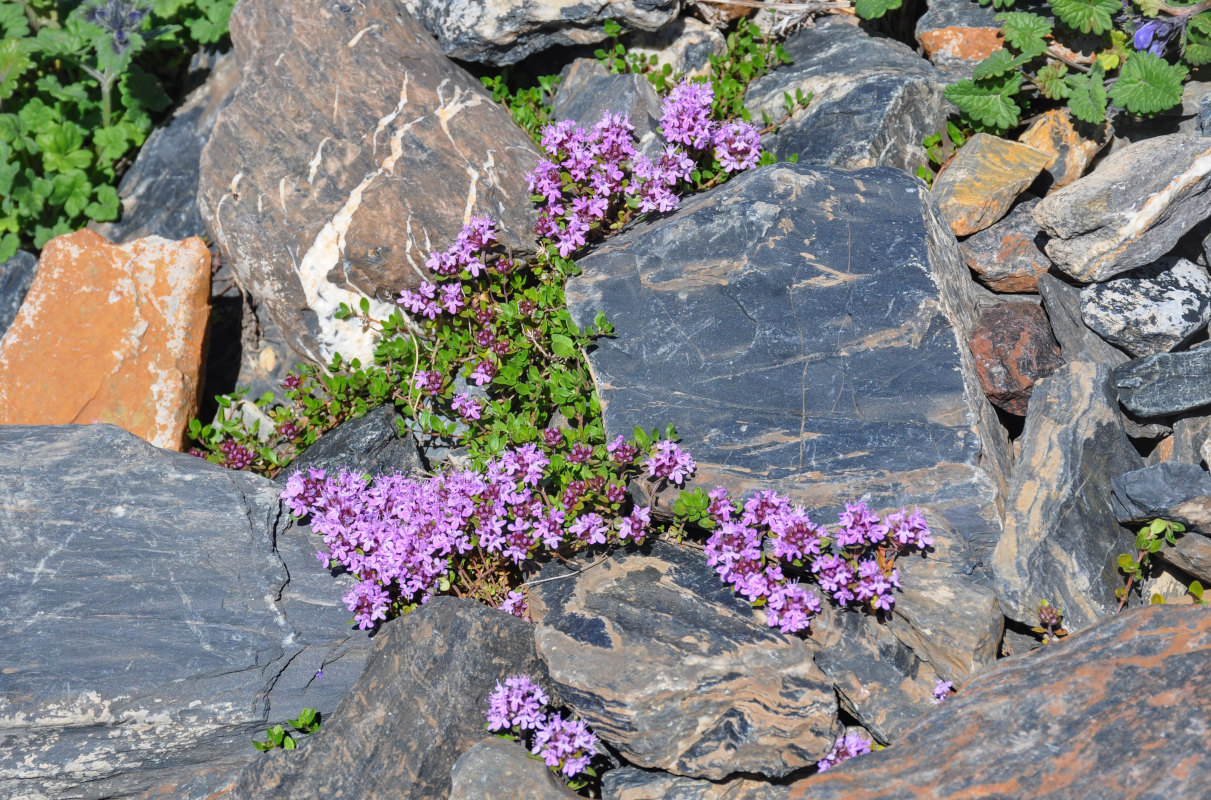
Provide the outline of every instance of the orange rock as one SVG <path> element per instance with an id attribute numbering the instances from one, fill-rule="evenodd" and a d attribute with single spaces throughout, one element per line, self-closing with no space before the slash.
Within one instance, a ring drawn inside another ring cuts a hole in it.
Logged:
<path id="1" fill-rule="evenodd" d="M 975 134 L 958 152 L 947 169 L 936 178 L 932 191 L 942 215 L 956 236 L 967 236 L 989 227 L 1006 214 L 1019 194 L 1029 186 L 1049 161 L 1048 154 L 1029 146 L 985 134 Z"/>
<path id="2" fill-rule="evenodd" d="M 1049 192 L 1067 185 L 1080 178 L 1094 157 L 1109 141 L 1110 122 L 1097 126 L 1074 120 L 1066 109 L 1054 109 L 1044 113 L 1018 138 L 1019 142 L 1049 154 L 1050 158 L 1045 170 L 1050 180 Z"/>
<path id="3" fill-rule="evenodd" d="M 210 252 L 199 237 L 176 242 L 153 236 L 116 246 L 92 230 L 84 230 L 51 240 L 44 249 L 34 283 L 10 329 L 0 341 L 0 424 L 114 423 L 160 447 L 182 449 L 187 421 L 196 413 L 209 304 Z"/>
<path id="4" fill-rule="evenodd" d="M 1003 37 L 1000 31 L 994 28 L 978 28 L 953 26 L 920 33 L 919 40 L 927 57 L 932 61 L 935 56 L 943 56 L 955 59 L 978 61 L 985 59 L 993 53 L 1003 48 Z"/>

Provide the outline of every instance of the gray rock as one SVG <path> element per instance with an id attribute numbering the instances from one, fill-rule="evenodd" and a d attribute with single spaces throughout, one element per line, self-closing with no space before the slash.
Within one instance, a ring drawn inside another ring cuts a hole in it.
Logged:
<path id="1" fill-rule="evenodd" d="M 736 498 L 757 489 L 775 489 L 803 506 L 829 514 L 857 496 L 876 508 L 918 505 L 947 520 L 966 537 L 963 573 L 978 570 L 1000 536 L 999 498 L 1008 468 L 1008 443 L 979 385 L 965 340 L 975 323 L 970 279 L 953 240 L 919 181 L 897 170 L 877 168 L 852 173 L 779 164 L 751 171 L 685 202 L 680 212 L 624 231 L 578 262 L 584 273 L 568 283 L 567 298 L 574 321 L 587 325 L 599 309 L 615 322 L 616 337 L 600 341 L 589 357 L 602 401 L 608 438 L 672 423 L 699 466 L 692 484 L 707 489 L 724 483 Z"/>
<path id="2" fill-rule="evenodd" d="M 995 18 L 998 12 L 991 5 L 983 6 L 962 0 L 928 0 L 926 12 L 917 20 L 914 34 L 926 57 L 947 76 L 948 82 L 970 77 L 975 66 L 995 50 L 1001 48 L 1000 25 Z"/>
<path id="3" fill-rule="evenodd" d="M 1161 353 L 1132 360 L 1116 368 L 1113 375 L 1113 384 L 1117 388 L 1120 403 L 1135 416 L 1146 418 L 1175 414 L 1211 404 L 1211 347 L 1197 347 L 1188 351 L 1173 353 Z"/>
<path id="4" fill-rule="evenodd" d="M 668 64 L 675 74 L 680 73 L 693 77 L 710 75 L 710 56 L 723 56 L 726 52 L 726 40 L 720 32 L 710 25 L 690 16 L 681 16 L 654 32 L 637 32 L 632 34 L 626 43 L 628 55 L 657 56 L 656 69 Z"/>
<path id="5" fill-rule="evenodd" d="M 444 57 L 429 34 L 392 0 L 369 0 L 354 4 L 301 0 L 287 7 L 269 0 L 244 0 L 231 16 L 231 37 L 242 75 L 234 100 L 221 112 L 203 154 L 198 204 L 212 237 L 245 289 L 262 305 L 293 349 L 309 360 L 325 364 L 335 352 L 370 364 L 376 336 L 357 319 L 334 319 L 341 302 L 356 309 L 363 297 L 370 298 L 370 315 L 381 319 L 395 309 L 398 292 L 431 276 L 424 263 L 430 252 L 451 245 L 468 215 L 489 215 L 497 220 L 501 244 L 519 250 L 533 249 L 533 211 L 524 178 L 537 159 L 537 148 L 474 78 Z"/>
<path id="6" fill-rule="evenodd" d="M 543 569 L 543 578 L 560 578 L 531 586 L 545 612 L 536 627 L 535 644 L 563 700 L 630 763 L 686 776 L 720 780 L 736 773 L 781 776 L 811 764 L 827 753 L 839 728 L 833 686 L 814 662 L 811 645 L 767 626 L 763 615 L 732 594 L 699 553 L 657 542 L 647 552 L 621 551 L 578 575 L 555 561 Z"/>
<path id="7" fill-rule="evenodd" d="M 1049 271 L 1052 266 L 1043 249 L 1047 238 L 1034 221 L 1031 213 L 1039 198 L 1029 196 L 1015 205 L 1006 216 L 991 226 L 968 237 L 959 245 L 965 260 L 980 282 L 996 292 L 1036 292 L 1038 277 Z"/>
<path id="8" fill-rule="evenodd" d="M 932 66 L 906 46 L 891 39 L 874 36 L 838 18 L 828 18 L 793 35 L 784 45 L 793 62 L 753 82 L 746 92 L 745 103 L 754 121 L 761 121 L 765 113 L 775 122 L 785 116 L 784 93 L 812 93 L 813 99 L 805 110 L 800 110 L 775 133 L 764 136 L 763 147 L 782 159 L 798 153 L 800 163 L 851 169 L 883 165 L 911 172 L 929 161 L 920 140 L 943 126 L 948 112 L 941 79 Z"/>
<path id="9" fill-rule="evenodd" d="M 1150 266 L 1124 274 L 1109 281 L 1088 286 L 1081 291 L 1081 315 L 1087 326 L 1108 341 L 1137 357 L 1172 350 L 1205 328 L 1211 320 L 1211 279 L 1205 269 L 1183 258 L 1167 257 Z"/>
<path id="10" fill-rule="evenodd" d="M 483 741 L 487 698 L 497 683 L 512 675 L 524 673 L 545 685 L 543 665 L 534 655 L 532 624 L 466 599 L 439 597 L 405 617 L 387 624 L 377 635 L 373 653 L 361 679 L 302 749 L 292 752 L 276 751 L 256 760 L 241 773 L 228 800 L 262 800 L 267 797 L 315 800 L 334 798 L 394 798 L 398 800 L 446 798 L 451 790 L 451 772 L 459 757 Z"/>
<path id="11" fill-rule="evenodd" d="M 1130 360 L 1130 356 L 1109 344 L 1086 326 L 1080 312 L 1080 288 L 1052 274 L 1038 275 L 1038 289 L 1053 332 L 1060 346 L 1062 358 L 1068 362 L 1084 361 L 1101 364 L 1113 368 Z"/>
<path id="12" fill-rule="evenodd" d="M 552 102 L 552 120 L 572 119 L 588 130 L 601 119 L 604 112 L 626 113 L 635 129 L 634 134 L 641 150 L 649 155 L 655 155 L 665 144 L 656 131 L 660 120 L 660 100 L 650 82 L 644 76 L 633 74 L 610 74 L 593 59 L 576 59 L 563 70 L 561 82 Z"/>
<path id="13" fill-rule="evenodd" d="M 531 757 L 527 748 L 521 743 L 493 737 L 485 739 L 468 750 L 456 761 L 451 772 L 450 800 L 572 800 L 580 796 L 565 787 L 542 761 Z"/>
<path id="14" fill-rule="evenodd" d="M 1014 467 L 1005 515 L 1005 532 L 992 557 L 997 593 L 1006 617 L 1031 625 L 1037 624 L 1036 611 L 1041 598 L 1064 610 L 1064 626 L 1071 631 L 1084 629 L 1116 609 L 1115 590 L 1123 585 L 1115 564 L 1118 554 L 1130 551 L 1135 536 L 1119 526 L 1110 503 L 1110 479 L 1115 474 L 1144 465 L 1123 430 L 1122 417 L 1109 386 L 1110 370 L 1103 366 L 1078 361 L 1062 368 L 1037 385 L 1029 403 L 1020 457 Z"/>
<path id="15" fill-rule="evenodd" d="M 1202 451 L 1211 438 L 1211 416 L 1185 416 L 1173 423 L 1173 448 L 1171 456 L 1173 460 L 1189 464 L 1198 465 L 1202 464 L 1206 459 Z"/>
<path id="16" fill-rule="evenodd" d="M 606 40 L 603 26 L 606 19 L 613 19 L 625 31 L 655 31 L 674 20 L 680 11 L 679 0 L 601 0 L 591 3 L 554 0 L 401 0 L 401 5 L 435 36 L 446 55 L 456 59 L 499 66 L 515 63 L 532 54 L 555 46 L 586 45 Z"/>
<path id="17" fill-rule="evenodd" d="M 606 772 L 602 779 L 602 800 L 784 800 L 788 791 L 785 787 L 743 777 L 717 782 L 671 775 L 667 773 L 642 770 L 630 766 Z"/>
<path id="18" fill-rule="evenodd" d="M 1181 237 L 1211 214 L 1211 140 L 1193 133 L 1168 135 L 1138 142 L 1108 156 L 1089 175 L 1047 196 L 1034 210 L 1034 219 L 1052 238 L 1046 245 L 1046 253 L 1061 270 L 1082 282 L 1102 281 L 1127 270 L 1151 264 L 1169 252 Z"/>
<path id="19" fill-rule="evenodd" d="M 284 524 L 274 483 L 249 473 L 228 471 L 186 454 L 160 450 L 114 426 L 0 427 L 0 605 L 7 610 L 0 627 L 5 673 L 0 679 L 0 797 L 126 797 L 163 782 L 193 786 L 172 796 L 185 800 L 205 797 L 256 756 L 249 739 L 308 706 L 329 715 L 361 673 L 370 649 L 366 634 L 349 628 L 349 614 L 339 599 L 346 579 L 335 580 L 316 564 L 309 535 Z M 208 778 L 194 775 L 199 766 L 220 768 Z"/>
<path id="20" fill-rule="evenodd" d="M 277 476 L 276 482 L 283 486 L 290 474 L 312 468 L 326 470 L 326 475 L 333 476 L 343 469 L 351 472 L 368 474 L 373 476 L 397 473 L 412 475 L 419 475 L 424 469 L 415 438 L 411 435 L 400 438 L 396 426 L 397 415 L 392 405 L 388 404 L 374 408 L 361 417 L 348 420 L 320 437 Z"/>
<path id="21" fill-rule="evenodd" d="M 12 323 L 36 275 L 38 258 L 30 252 L 18 251 L 13 257 L 0 264 L 0 338 Z"/>
<path id="22" fill-rule="evenodd" d="M 1116 517 L 1122 524 L 1138 527 L 1160 518 L 1183 524 L 1189 529 L 1211 537 L 1211 475 L 1199 467 L 1191 464 L 1170 461 L 1121 474 L 1111 481 L 1113 506 Z"/>

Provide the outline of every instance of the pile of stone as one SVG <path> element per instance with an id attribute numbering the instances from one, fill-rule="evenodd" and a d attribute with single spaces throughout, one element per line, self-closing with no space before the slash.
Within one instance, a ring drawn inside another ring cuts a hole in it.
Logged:
<path id="1" fill-rule="evenodd" d="M 1211 583 L 1211 451 L 1208 238 L 1211 144 L 1188 114 L 1166 135 L 1079 129 L 1063 112 L 1045 114 L 1016 142 L 975 135 L 929 188 L 912 174 L 927 160 L 920 139 L 945 125 L 944 85 L 1000 41 L 985 9 L 935 0 L 916 29 L 926 55 L 838 18 L 819 19 L 785 43 L 794 61 L 750 85 L 745 101 L 753 116 L 781 114 L 784 91 L 815 98 L 764 140 L 768 150 L 800 159 L 752 170 L 586 252 L 566 295 L 580 324 L 604 310 L 618 332 L 590 354 L 608 437 L 672 423 L 699 464 L 692 486 L 727 486 L 734 497 L 773 488 L 824 522 L 855 497 L 880 510 L 920 507 L 936 540 L 925 558 L 901 560 L 903 592 L 885 619 L 827 607 L 806 636 L 782 635 L 720 581 L 699 550 L 664 542 L 545 569 L 529 591 L 532 624 L 465 600 L 440 598 L 370 635 L 351 626 L 341 596 L 349 579 L 318 566 L 313 535 L 279 506 L 280 484 L 180 454 L 204 383 L 204 340 L 255 394 L 273 388 L 294 361 L 368 356 L 373 338 L 331 312 L 364 297 L 379 311 L 424 277 L 427 250 L 453 237 L 469 214 L 493 215 L 507 244 L 522 255 L 535 246 L 525 178 L 536 147 L 458 62 L 506 65 L 555 46 L 596 42 L 605 16 L 685 72 L 700 70 L 721 37 L 672 0 L 571 6 L 553 2 L 467 4 L 242 0 L 232 19 L 233 53 L 213 63 L 211 79 L 150 140 L 122 186 L 123 221 L 53 240 L 37 261 L 25 253 L 0 268 L 0 423 L 0 653 L 0 795 L 24 798 L 574 798 L 522 745 L 485 736 L 486 699 L 499 680 L 525 672 L 597 731 L 610 765 L 598 790 L 605 799 L 778 800 L 805 797 L 1177 796 L 1211 772 L 1195 719 L 1205 711 L 1211 619 L 1184 594 L 1193 578 Z M 384 407 L 329 432 L 298 464 L 379 472 L 432 469 Z M 648 81 L 570 61 L 555 107 L 588 125 L 604 110 L 628 110 L 647 147 L 659 147 L 657 97 Z M 1157 554 L 1158 572 L 1119 614 L 1119 553 L 1134 553 L 1134 528 L 1158 516 L 1182 522 L 1187 532 Z M 256 752 L 249 739 L 306 707 L 318 708 L 324 724 L 293 751 Z M 884 749 L 819 774 L 816 765 L 844 732 L 858 729 Z M 1041 599 L 1061 608 L 1068 636 L 1044 646 L 1033 633 Z M 933 697 L 939 680 L 959 689 L 941 708 Z M 1155 591 L 1173 602 L 1141 609 Z"/>

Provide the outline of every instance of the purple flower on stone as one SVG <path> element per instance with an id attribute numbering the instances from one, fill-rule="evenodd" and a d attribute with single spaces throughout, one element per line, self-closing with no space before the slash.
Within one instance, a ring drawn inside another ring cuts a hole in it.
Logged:
<path id="1" fill-rule="evenodd" d="M 482 415 L 482 409 L 478 401 L 472 399 L 468 393 L 464 392 L 455 395 L 451 403 L 452 407 L 463 419 L 472 420 L 479 420 Z"/>
<path id="2" fill-rule="evenodd" d="M 696 464 L 692 457 L 677 444 L 669 440 L 662 440 L 656 443 L 655 450 L 646 463 L 648 475 L 657 479 L 666 478 L 673 484 L 680 485 L 696 468 Z"/>
<path id="3" fill-rule="evenodd" d="M 631 515 L 618 519 L 618 535 L 620 540 L 625 540 L 629 538 L 637 544 L 641 544 L 646 537 L 647 527 L 650 523 L 650 507 L 639 507 L 634 509 Z"/>
<path id="4" fill-rule="evenodd" d="M 802 508 L 795 509 L 775 515 L 769 521 L 774 556 L 788 562 L 801 561 L 811 556 L 817 556 L 821 554 L 820 539 L 827 534 L 824 529 L 814 524 Z"/>
<path id="5" fill-rule="evenodd" d="M 797 583 L 782 583 L 772 587 L 767 600 L 766 610 L 768 624 L 772 627 L 779 627 L 782 633 L 794 633 L 808 628 L 812 618 L 821 612 L 821 602 L 815 593 L 809 591 Z"/>
<path id="6" fill-rule="evenodd" d="M 756 166 L 761 154 L 760 136 L 756 128 L 749 123 L 741 121 L 732 121 L 722 125 L 715 134 L 714 141 L 715 148 L 714 155 L 720 162 L 726 172 L 746 170 Z"/>
<path id="7" fill-rule="evenodd" d="M 871 752 L 873 742 L 860 732 L 852 731 L 847 733 L 835 742 L 833 747 L 827 755 L 817 763 L 818 771 L 823 772 L 853 757 Z"/>
<path id="8" fill-rule="evenodd" d="M 606 544 L 606 534 L 609 529 L 601 515 L 594 512 L 590 512 L 581 516 L 570 526 L 569 531 L 579 540 L 591 544 Z"/>
<path id="9" fill-rule="evenodd" d="M 565 776 L 572 777 L 584 771 L 597 753 L 597 739 L 583 720 L 566 720 L 557 713 L 552 713 L 537 724 L 532 752 L 540 756 L 549 767 L 558 767 Z"/>
<path id="10" fill-rule="evenodd" d="M 616 463 L 624 465 L 631 463 L 638 453 L 638 448 L 626 442 L 621 435 L 606 445 L 607 453 Z"/>
<path id="11" fill-rule="evenodd" d="M 953 682 L 938 679 L 933 692 L 933 696 L 936 703 L 940 704 L 946 701 L 953 690 Z"/>
<path id="12" fill-rule="evenodd" d="M 528 609 L 528 605 L 525 596 L 522 592 L 514 590 L 510 590 L 500 605 L 500 609 L 512 615 L 523 619 L 527 619 Z"/>
<path id="13" fill-rule="evenodd" d="M 546 719 L 546 714 L 541 710 L 549 701 L 549 696 L 526 675 L 517 675 L 506 678 L 504 685 L 497 683 L 489 697 L 488 730 L 506 730 L 515 729 L 519 731 L 537 730 Z"/>
<path id="14" fill-rule="evenodd" d="M 709 82 L 694 83 L 687 80 L 673 87 L 662 104 L 660 130 L 668 141 L 701 149 L 706 148 L 711 142 L 715 124 L 710 120 L 711 106 L 714 100 L 714 88 Z"/>

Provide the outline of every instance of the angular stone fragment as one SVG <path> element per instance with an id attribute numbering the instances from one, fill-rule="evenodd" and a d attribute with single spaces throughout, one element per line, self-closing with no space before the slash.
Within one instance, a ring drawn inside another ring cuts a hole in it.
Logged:
<path id="1" fill-rule="evenodd" d="M 745 778 L 736 778 L 719 782 L 676 776 L 666 773 L 641 770 L 630 766 L 606 772 L 602 780 L 602 800 L 783 800 L 788 792 L 787 787 Z"/>
<path id="2" fill-rule="evenodd" d="M 1151 266 L 1125 273 L 1109 281 L 1085 287 L 1081 292 L 1081 313 L 1086 325 L 1104 339 L 1138 357 L 1171 350 L 1206 328 L 1211 319 L 1211 280 L 1206 269 L 1182 258 L 1166 257 Z"/>
<path id="3" fill-rule="evenodd" d="M 1211 440 L 1211 416 L 1200 415 L 1196 416 L 1184 416 L 1173 423 L 1172 450 L 1170 458 L 1175 461 L 1196 465 L 1203 462 L 1211 463 L 1204 451 Z"/>
<path id="4" fill-rule="evenodd" d="M 1035 304 L 1019 302 L 999 305 L 983 312 L 969 344 L 975 360 L 976 370 L 985 393 L 994 404 L 1013 414 L 1024 416 L 1031 393 L 1036 383 L 1052 373 L 1064 363 L 1044 310 Z"/>
<path id="5" fill-rule="evenodd" d="M 1098 127 L 1073 119 L 1068 109 L 1053 109 L 1043 113 L 1029 128 L 1018 137 L 1018 141 L 1051 155 L 1040 180 L 1046 185 L 1040 191 L 1050 192 L 1071 184 L 1082 176 L 1091 161 L 1109 141 L 1109 122 Z"/>
<path id="6" fill-rule="evenodd" d="M 1188 529 L 1211 537 L 1211 475 L 1196 465 L 1176 462 L 1165 462 L 1118 475 L 1111 481 L 1113 505 L 1117 519 L 1123 524 L 1138 527 L 1160 518 L 1183 524 Z"/>
<path id="7" fill-rule="evenodd" d="M 1000 25 L 995 18 L 997 12 L 990 6 L 982 6 L 961 0 L 929 0 L 926 11 L 916 23 L 915 36 L 925 55 L 935 65 L 958 77 L 969 77 L 974 66 L 994 52 L 1003 48 L 1003 38 L 1000 32 Z"/>
<path id="8" fill-rule="evenodd" d="M 795 782 L 788 793 L 788 800 L 957 800 L 961 798 L 1013 798 L 1017 800 L 1106 797 L 1128 800 L 1185 795 L 1211 778 L 1211 755 L 1203 745 L 1205 733 L 1202 721 L 1210 711 L 1211 673 L 1205 666 L 1211 655 L 1211 616 L 1202 608 L 1162 605 L 1126 612 L 1027 657 L 1008 659 L 967 685 L 908 732 L 896 747 L 851 760 L 824 774 Z"/>
<path id="9" fill-rule="evenodd" d="M 935 178 L 932 190 L 942 215 L 956 236 L 966 236 L 987 228 L 1005 215 L 1021 192 L 1025 190 L 1048 163 L 1050 157 L 1041 150 L 986 134 L 976 134 L 969 139 L 957 153 L 947 169 Z"/>
<path id="10" fill-rule="evenodd" d="M 939 220 L 920 182 L 901 171 L 879 168 L 850 173 L 782 164 L 751 171 L 686 202 L 677 213 L 622 233 L 579 261 L 584 274 L 568 283 L 569 309 L 578 324 L 588 324 L 600 309 L 615 323 L 616 337 L 601 341 L 589 357 L 602 401 L 608 437 L 672 423 L 699 466 L 692 484 L 709 489 L 722 482 L 738 497 L 758 489 L 774 489 L 825 515 L 858 496 L 876 508 L 920 505 L 945 518 L 966 538 L 965 573 L 977 568 L 1000 536 L 999 498 L 1008 460 L 1007 442 L 979 386 L 964 338 L 974 325 L 970 280 L 949 231 Z"/>
<path id="11" fill-rule="evenodd" d="M 690 77 L 702 77 L 710 74 L 710 56 L 723 56 L 726 51 L 726 41 L 722 34 L 713 27 L 691 16 L 682 16 L 654 32 L 639 32 L 632 34 L 627 45 L 627 55 L 649 58 L 654 54 L 657 58 L 657 69 L 668 63 L 675 73 L 680 73 Z"/>
<path id="12" fill-rule="evenodd" d="M 1030 402 L 1022 439 L 1022 453 L 1014 467 L 1005 517 L 1005 532 L 992 558 L 997 591 L 1005 615 L 1022 623 L 1037 624 L 1036 610 L 1042 598 L 1063 610 L 1065 627 L 1072 631 L 1087 628 L 1100 618 L 1113 612 L 1118 602 L 1114 591 L 1123 585 L 1116 566 L 1117 554 L 1132 550 L 1134 535 L 1119 526 L 1110 503 L 1110 481 L 1113 474 L 1144 466 L 1123 430 L 1122 417 L 1109 387 L 1110 370 L 1103 366 L 1079 362 L 1064 366 L 1038 384 Z"/>
<path id="13" fill-rule="evenodd" d="M 535 632 L 536 646 L 564 702 L 632 764 L 688 776 L 720 780 L 736 773 L 780 776 L 814 763 L 828 751 L 839 728 L 832 685 L 813 661 L 814 647 L 768 626 L 763 615 L 732 594 L 698 552 L 654 542 L 648 553 L 621 550 L 579 576 L 553 561 L 542 576 L 560 578 L 531 586 L 546 611 Z"/>
<path id="14" fill-rule="evenodd" d="M 187 424 L 197 410 L 202 352 L 209 309 L 210 252 L 198 237 L 178 243 L 155 237 L 115 246 L 94 232 L 85 230 L 48 241 L 27 298 L 0 344 L 0 424 L 114 423 L 160 447 L 181 449 Z"/>
<path id="15" fill-rule="evenodd" d="M 361 672 L 368 654 L 368 638 L 348 625 L 349 613 L 339 599 L 351 579 L 334 579 L 315 562 L 310 534 L 287 526 L 279 511 L 278 487 L 262 477 L 227 470 L 188 455 L 163 451 L 114 426 L 0 427 L 0 631 L 6 669 L 0 677 L 0 797 L 127 798 L 155 785 L 173 786 L 172 800 L 201 800 L 228 783 L 238 769 L 257 757 L 249 738 L 307 706 L 329 715 Z"/>
<path id="16" fill-rule="evenodd" d="M 1105 365 L 1113 368 L 1130 360 L 1129 356 L 1106 342 L 1085 325 L 1080 312 L 1080 288 L 1052 274 L 1038 275 L 1038 289 L 1053 332 L 1060 346 L 1062 356 L 1066 362 L 1086 361 Z"/>
<path id="17" fill-rule="evenodd" d="M 272 758 L 257 758 L 239 777 L 227 800 L 262 800 L 268 796 L 306 800 L 389 797 L 404 800 L 447 797 L 451 789 L 451 771 L 460 756 L 483 741 L 488 695 L 507 676 L 524 673 L 545 685 L 545 672 L 533 649 L 533 625 L 471 600 L 439 597 L 405 617 L 386 625 L 376 636 L 372 655 L 360 680 L 302 749 L 291 753 L 277 751 Z"/>
<path id="18" fill-rule="evenodd" d="M 523 743 L 508 741 L 498 738 L 487 738 L 467 750 L 455 763 L 451 772 L 450 800 L 573 800 L 580 796 L 565 787 L 543 761 L 533 758 Z"/>
<path id="19" fill-rule="evenodd" d="M 401 0 L 401 5 L 435 36 L 446 55 L 459 60 L 502 66 L 515 63 L 532 54 L 556 46 L 587 45 L 605 41 L 604 22 L 611 18 L 625 31 L 655 31 L 674 20 L 680 11 L 678 0 L 603 0 L 591 3 L 550 0 Z"/>
<path id="20" fill-rule="evenodd" d="M 0 264 L 0 338 L 7 331 L 13 321 L 33 282 L 37 269 L 38 258 L 31 253 L 19 250 L 14 256 Z"/>
<path id="21" fill-rule="evenodd" d="M 1150 264 L 1168 253 L 1182 236 L 1211 213 L 1211 139 L 1194 134 L 1174 134 L 1138 142 L 1111 154 L 1089 175 L 1046 197 L 1034 210 L 1034 219 L 1052 238 L 1045 251 L 1061 270 L 1082 282 L 1103 281 L 1119 273 Z"/>
<path id="22" fill-rule="evenodd" d="M 326 363 L 334 352 L 369 364 L 375 335 L 358 319 L 334 320 L 341 302 L 356 310 L 363 296 L 371 298 L 370 315 L 379 319 L 390 313 L 399 290 L 431 276 L 424 264 L 429 252 L 452 244 L 462 224 L 473 214 L 497 218 L 502 243 L 513 248 L 532 248 L 533 213 L 524 178 L 538 157 L 534 145 L 473 77 L 448 61 L 421 25 L 390 0 L 342 4 L 305 0 L 287 6 L 268 0 L 246 0 L 233 13 L 230 34 L 243 76 L 234 101 L 222 111 L 202 158 L 199 206 L 212 236 L 247 291 L 261 303 L 293 349 L 310 360 Z"/>
<path id="23" fill-rule="evenodd" d="M 277 475 L 276 482 L 282 486 L 291 474 L 312 468 L 325 470 L 328 476 L 334 476 L 343 469 L 351 472 L 378 475 L 398 473 L 418 476 L 424 469 L 415 438 L 411 434 L 401 439 L 396 428 L 397 415 L 392 405 L 386 404 L 373 409 L 360 418 L 350 419 L 324 434 Z"/>
<path id="24" fill-rule="evenodd" d="M 553 99 L 551 118 L 555 120 L 572 119 L 585 129 L 591 129 L 602 117 L 605 112 L 616 114 L 625 113 L 634 127 L 634 135 L 639 143 L 639 149 L 651 156 L 656 156 L 665 144 L 656 132 L 660 121 L 660 100 L 651 84 L 645 77 L 635 74 L 610 74 L 593 59 L 576 59 L 563 71 L 560 85 Z"/>
<path id="25" fill-rule="evenodd" d="M 1211 404 L 1211 347 L 1197 347 L 1188 351 L 1173 353 L 1161 353 L 1136 359 L 1123 364 L 1114 370 L 1113 383 L 1118 391 L 1119 402 L 1134 415 L 1145 418 L 1164 416 L 1179 413 Z"/>
<path id="26" fill-rule="evenodd" d="M 906 46 L 890 39 L 871 35 L 835 16 L 794 34 L 784 45 L 793 62 L 776 70 L 752 83 L 745 94 L 745 104 L 756 122 L 766 114 L 775 122 L 785 117 L 784 92 L 813 94 L 811 102 L 763 140 L 763 146 L 781 159 L 797 153 L 800 163 L 851 169 L 882 165 L 911 172 L 928 162 L 921 140 L 944 125 L 949 106 L 942 95 L 943 83 L 936 71 Z"/>
<path id="27" fill-rule="evenodd" d="M 969 237 L 960 244 L 966 263 L 977 275 L 977 280 L 996 292 L 1036 292 L 1038 276 L 1047 272 L 1052 266 L 1043 249 L 1046 238 L 1032 218 L 1031 211 L 1040 199 L 1028 195 L 1024 200 L 1016 204 L 1005 217 L 984 230 Z"/>

